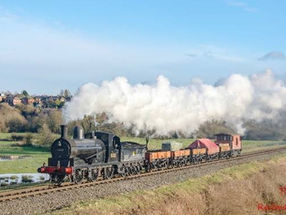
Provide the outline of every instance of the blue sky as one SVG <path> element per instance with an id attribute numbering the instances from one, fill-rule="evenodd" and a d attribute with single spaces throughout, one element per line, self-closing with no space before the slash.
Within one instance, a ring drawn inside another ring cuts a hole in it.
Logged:
<path id="1" fill-rule="evenodd" d="M 271 69 L 277 77 L 286 80 L 286 45 L 285 41 L 286 35 L 286 1 L 259 0 L 255 1 L 215 0 L 204 1 L 188 0 L 169 1 L 165 0 L 147 1 L 108 0 L 102 1 L 72 0 L 26 1 L 0 0 L 0 91 L 9 90 L 13 92 L 25 89 L 32 93 L 49 93 L 56 94 L 62 89 L 67 88 L 75 92 L 78 87 L 87 82 L 99 83 L 104 80 L 109 80 L 119 76 L 126 76 L 131 83 L 155 83 L 157 75 L 164 75 L 175 85 L 186 85 L 194 78 L 199 78 L 208 83 L 213 83 L 234 73 L 249 75 Z"/>

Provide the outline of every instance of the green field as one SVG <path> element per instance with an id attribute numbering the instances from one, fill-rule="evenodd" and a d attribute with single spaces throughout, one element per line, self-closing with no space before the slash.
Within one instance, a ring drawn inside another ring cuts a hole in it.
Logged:
<path id="1" fill-rule="evenodd" d="M 47 160 L 50 155 L 49 150 L 47 147 L 32 146 L 22 146 L 17 143 L 19 142 L 13 141 L 11 139 L 11 134 L 2 134 L 4 133 L 0 134 L 0 156 L 7 156 L 14 155 L 27 156 L 27 157 L 23 159 L 4 161 L 0 161 L 0 174 L 11 173 L 36 173 L 38 167 L 42 165 L 44 161 L 47 162 Z"/>
<path id="2" fill-rule="evenodd" d="M 19 145 L 17 141 L 11 141 L 11 134 L 7 133 L 0 133 L 0 156 L 17 155 L 24 155 L 29 157 L 23 159 L 6 161 L 0 161 L 0 174 L 11 173 L 35 173 L 38 167 L 40 167 L 45 161 L 47 164 L 47 160 L 50 155 L 49 148 L 45 147 L 33 146 L 23 146 Z M 268 148 L 278 147 L 286 144 L 286 142 L 280 141 L 243 141 L 243 152 L 248 152 L 258 150 L 262 150 Z M 164 139 L 166 140 L 158 139 L 150 139 L 149 145 L 149 149 L 157 149 L 161 147 L 162 142 L 174 141 L 183 143 L 183 147 L 187 146 L 194 141 L 192 139 Z M 145 138 L 128 137 L 124 137 L 120 139 L 123 141 L 132 141 L 140 143 L 145 144 Z"/>

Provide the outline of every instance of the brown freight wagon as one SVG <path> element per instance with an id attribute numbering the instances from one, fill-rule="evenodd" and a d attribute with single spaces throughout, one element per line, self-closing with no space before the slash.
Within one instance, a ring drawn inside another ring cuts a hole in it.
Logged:
<path id="1" fill-rule="evenodd" d="M 171 157 L 171 151 L 165 151 L 155 150 L 157 151 L 153 150 L 155 151 L 150 151 L 146 152 L 145 156 L 146 160 L 149 160 L 147 161 L 151 162 L 155 160 L 162 159 L 167 159 Z"/>
<path id="2" fill-rule="evenodd" d="M 187 149 L 183 150 L 173 151 L 172 150 L 171 155 L 173 158 L 180 157 L 186 157 L 190 155 L 191 154 L 190 149 Z"/>
<path id="3" fill-rule="evenodd" d="M 191 153 L 191 150 L 189 149 L 181 149 L 183 150 L 171 151 L 172 160 L 171 158 L 171 165 L 179 167 L 180 166 L 186 165 L 186 164 L 190 162 L 191 156 L 190 157 Z"/>
<path id="4" fill-rule="evenodd" d="M 220 147 L 220 152 L 224 152 L 229 151 L 231 150 L 230 145 L 227 143 L 225 143 L 221 144 L 223 143 L 217 145 Z"/>
<path id="5" fill-rule="evenodd" d="M 192 149 L 192 155 L 197 155 L 206 154 L 206 148 L 199 148 L 195 149 Z"/>
<path id="6" fill-rule="evenodd" d="M 153 151 L 149 151 L 145 153 L 145 157 L 147 162 L 147 168 L 150 169 L 155 169 L 166 168 L 169 166 L 171 155 L 171 151 L 167 151 L 155 150 Z"/>

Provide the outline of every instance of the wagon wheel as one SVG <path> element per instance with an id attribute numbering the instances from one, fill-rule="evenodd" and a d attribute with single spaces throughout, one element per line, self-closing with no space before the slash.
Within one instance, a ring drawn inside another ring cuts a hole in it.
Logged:
<path id="1" fill-rule="evenodd" d="M 176 167 L 181 167 L 180 161 L 177 160 L 176 163 Z"/>
<path id="2" fill-rule="evenodd" d="M 75 172 L 74 179 L 75 183 L 80 183 L 83 179 L 83 172 L 79 169 L 78 168 Z"/>
<path id="3" fill-rule="evenodd" d="M 199 159 L 198 158 L 194 158 L 194 164 L 198 164 L 199 163 Z"/>
<path id="4" fill-rule="evenodd" d="M 114 168 L 112 167 L 106 167 L 103 171 L 103 175 L 104 179 L 109 179 L 113 177 L 114 173 Z"/>
<path id="5" fill-rule="evenodd" d="M 99 173 L 98 169 L 93 169 L 91 172 L 91 179 L 92 181 L 96 181 L 98 177 Z"/>
<path id="6" fill-rule="evenodd" d="M 129 175 L 127 168 L 125 166 L 121 166 L 123 167 L 120 167 L 120 173 L 121 171 L 120 175 L 123 177 L 125 177 Z"/>
<path id="7" fill-rule="evenodd" d="M 129 166 L 128 168 L 127 166 L 127 173 L 128 175 L 132 175 L 133 173 L 133 168 Z"/>
<path id="8" fill-rule="evenodd" d="M 151 170 L 151 165 L 150 164 L 146 164 L 145 167 L 145 172 L 150 172 Z"/>

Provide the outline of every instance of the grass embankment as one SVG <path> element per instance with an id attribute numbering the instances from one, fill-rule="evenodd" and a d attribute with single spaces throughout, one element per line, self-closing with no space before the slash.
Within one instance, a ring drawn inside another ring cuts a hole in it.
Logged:
<path id="1" fill-rule="evenodd" d="M 267 162 L 253 162 L 221 170 L 216 173 L 199 178 L 191 179 L 181 183 L 162 187 L 152 190 L 146 190 L 134 192 L 97 200 L 77 203 L 69 207 L 53 213 L 54 214 L 132 214 L 197 214 L 210 214 L 214 215 L 219 214 L 262 214 L 258 209 L 258 204 L 269 205 L 286 205 L 286 198 L 285 194 L 281 194 L 279 188 L 286 185 L 285 179 L 286 175 L 286 155 L 271 159 L 273 160 Z"/>
<path id="2" fill-rule="evenodd" d="M 50 155 L 49 147 L 44 147 L 31 145 L 27 146 L 19 144 L 20 143 L 16 141 L 12 141 L 11 134 L 5 133 L 0 133 L 0 156 L 10 156 L 12 155 L 25 156 L 25 158 L 5 161 L 0 161 L 0 174 L 11 173 L 36 173 L 38 167 L 42 165 L 44 161 L 47 162 L 47 160 Z"/>

